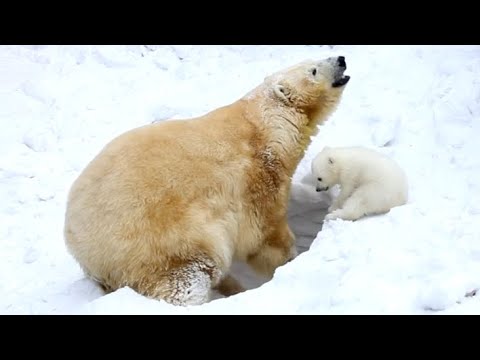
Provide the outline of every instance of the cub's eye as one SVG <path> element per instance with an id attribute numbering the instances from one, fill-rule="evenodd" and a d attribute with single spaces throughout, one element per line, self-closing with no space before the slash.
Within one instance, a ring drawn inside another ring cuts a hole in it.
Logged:
<path id="1" fill-rule="evenodd" d="M 315 67 L 312 71 L 312 75 L 315 76 L 317 74 L 317 70 Z"/>
<path id="2" fill-rule="evenodd" d="M 317 177 L 318 181 L 320 181 L 321 183 L 322 179 L 320 176 L 318 179 Z"/>

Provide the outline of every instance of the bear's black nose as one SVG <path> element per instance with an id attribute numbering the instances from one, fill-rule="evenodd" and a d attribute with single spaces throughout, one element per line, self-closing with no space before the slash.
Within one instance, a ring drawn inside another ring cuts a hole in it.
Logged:
<path id="1" fill-rule="evenodd" d="M 338 65 L 341 67 L 345 68 L 346 66 L 345 57 L 343 56 L 339 56 L 337 62 L 338 60 Z"/>

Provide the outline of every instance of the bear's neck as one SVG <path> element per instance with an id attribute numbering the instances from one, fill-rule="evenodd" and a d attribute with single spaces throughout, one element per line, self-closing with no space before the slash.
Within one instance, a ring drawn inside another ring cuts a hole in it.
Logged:
<path id="1" fill-rule="evenodd" d="M 307 149 L 311 142 L 311 132 L 303 127 L 294 126 L 295 122 L 294 119 L 283 114 L 272 114 L 272 123 L 267 125 L 266 147 L 273 150 L 271 151 L 284 163 L 288 176 L 292 177 L 296 169 L 303 158 Z"/>
<path id="2" fill-rule="evenodd" d="M 306 114 L 290 107 L 285 106 L 271 99 L 262 96 L 256 99 L 251 99 L 247 100 L 248 113 L 252 114 L 251 121 L 256 126 L 256 132 L 260 135 L 262 144 L 260 150 L 268 154 L 268 158 L 272 158 L 283 166 L 276 171 L 281 171 L 290 177 L 295 173 L 298 165 L 303 158 L 307 149 L 311 142 L 311 137 L 315 135 L 318 129 L 315 122 L 311 121 Z"/>

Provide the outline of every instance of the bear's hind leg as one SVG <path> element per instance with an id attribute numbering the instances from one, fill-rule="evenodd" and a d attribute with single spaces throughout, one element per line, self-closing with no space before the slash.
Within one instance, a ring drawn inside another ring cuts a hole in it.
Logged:
<path id="1" fill-rule="evenodd" d="M 200 305 L 209 301 L 210 299 L 212 285 L 218 282 L 221 276 L 221 271 L 217 266 L 214 261 L 206 257 L 202 257 L 193 260 L 187 261 L 162 274 L 157 274 L 147 277 L 142 281 L 137 283 L 133 288 L 138 292 L 148 297 L 166 301 L 171 304 L 179 306 Z"/>

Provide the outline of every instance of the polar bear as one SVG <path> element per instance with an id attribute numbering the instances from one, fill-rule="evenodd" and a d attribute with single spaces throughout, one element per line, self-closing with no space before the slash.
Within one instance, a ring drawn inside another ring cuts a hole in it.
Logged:
<path id="1" fill-rule="evenodd" d="M 86 167 L 72 184 L 66 206 L 64 233 L 67 249 L 78 262 L 86 275 L 100 283 L 107 292 L 126 286 L 147 297 L 182 306 L 203 304 L 211 299 L 211 290 L 216 289 L 227 296 L 245 290 L 228 272 L 233 261 L 245 262 L 269 280 L 273 277 L 276 268 L 296 257 L 295 238 L 287 222 L 287 208 L 292 176 L 319 124 L 323 123 L 336 108 L 349 78 L 344 73 L 347 65 L 343 56 L 314 61 L 305 61 L 267 76 L 256 88 L 234 102 L 195 118 L 170 120 L 147 125 L 127 131 L 109 142 Z"/>
<path id="2" fill-rule="evenodd" d="M 317 182 L 316 191 L 325 191 L 335 185 L 340 185 L 340 192 L 329 208 L 325 220 L 331 220 L 339 218 L 345 220 L 356 220 L 365 216 L 387 213 L 393 207 L 404 205 L 408 200 L 408 182 L 404 172 L 394 160 L 378 152 L 368 148 L 355 146 L 349 147 L 327 147 L 326 147 L 314 157 L 311 164 L 311 171 Z"/>

